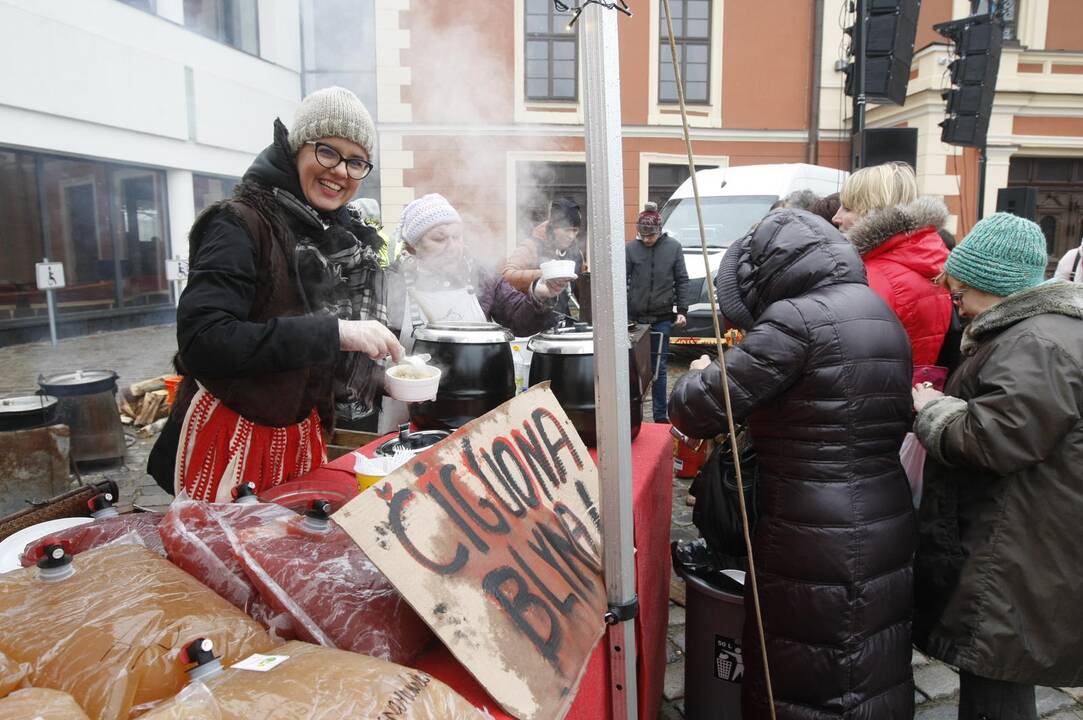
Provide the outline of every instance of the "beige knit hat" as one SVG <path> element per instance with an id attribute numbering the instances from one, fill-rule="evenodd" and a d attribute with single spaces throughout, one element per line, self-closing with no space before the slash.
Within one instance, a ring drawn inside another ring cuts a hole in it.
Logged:
<path id="1" fill-rule="evenodd" d="M 399 229 L 399 234 L 404 243 L 410 246 L 415 246 L 429 230 L 438 225 L 457 222 L 462 223 L 461 217 L 448 200 L 441 195 L 432 192 L 410 202 L 404 209 L 401 218 Z"/>
<path id="2" fill-rule="evenodd" d="M 290 149 L 295 155 L 304 143 L 330 137 L 344 138 L 362 146 L 371 159 L 377 136 L 376 129 L 370 114 L 357 96 L 350 90 L 340 87 L 328 87 L 314 92 L 305 97 L 297 109 L 289 136 Z"/>

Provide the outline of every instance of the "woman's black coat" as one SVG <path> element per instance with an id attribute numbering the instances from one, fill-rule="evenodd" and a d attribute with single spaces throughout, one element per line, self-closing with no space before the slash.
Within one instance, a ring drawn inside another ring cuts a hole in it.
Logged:
<path id="1" fill-rule="evenodd" d="M 753 544 L 775 701 L 779 718 L 910 719 L 913 714 L 910 631 L 915 522 L 908 483 L 899 461 L 899 449 L 911 416 L 911 358 L 908 338 L 891 309 L 867 286 L 862 261 L 852 246 L 826 221 L 805 211 L 785 210 L 769 214 L 755 231 L 728 251 L 719 272 L 724 315 L 748 331 L 742 343 L 725 353 L 734 421 L 748 424 L 759 458 L 759 518 Z M 692 437 L 711 437 L 727 430 L 718 362 L 701 371 L 691 371 L 677 383 L 668 406 L 672 423 Z M 744 710 L 745 719 L 768 717 L 759 643 L 750 603 L 746 602 Z"/>

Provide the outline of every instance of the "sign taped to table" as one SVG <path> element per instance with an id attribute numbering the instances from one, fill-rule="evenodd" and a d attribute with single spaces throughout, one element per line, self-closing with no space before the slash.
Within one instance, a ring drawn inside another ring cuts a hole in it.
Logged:
<path id="1" fill-rule="evenodd" d="M 606 596 L 602 566 L 597 469 L 583 442 L 545 383 L 523 393 L 452 434 L 343 507 L 334 517 L 501 706 L 517 718 L 563 718 L 570 706 L 592 650 L 603 633 Z"/>

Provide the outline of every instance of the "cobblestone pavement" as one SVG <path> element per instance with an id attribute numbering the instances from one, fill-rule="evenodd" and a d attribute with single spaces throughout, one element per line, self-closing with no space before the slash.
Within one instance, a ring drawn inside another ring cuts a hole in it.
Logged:
<path id="1" fill-rule="evenodd" d="M 172 356 L 176 351 L 175 325 L 160 325 L 72 338 L 61 339 L 55 348 L 48 342 L 0 347 L 0 396 L 31 393 L 37 390 L 37 376 L 86 369 L 112 370 L 118 374 L 118 387 L 172 372 Z M 123 460 L 79 464 L 79 475 L 86 481 L 109 479 L 118 483 L 120 496 L 119 503 L 122 509 L 134 504 L 147 509 L 160 509 L 169 504 L 171 497 L 160 489 L 145 471 L 147 457 L 156 438 L 141 438 L 130 428 L 125 428 L 127 451 Z"/>
<path id="2" fill-rule="evenodd" d="M 912 659 L 914 675 L 916 709 L 915 720 L 957 720 L 959 680 L 956 669 L 926 656 L 914 649 Z M 686 621 L 685 608 L 671 600 L 669 610 L 667 664 L 663 690 L 663 704 L 658 717 L 662 720 L 673 720 L 684 718 L 685 662 L 684 654 Z M 1037 689 L 1036 697 L 1039 717 L 1049 720 L 1083 720 L 1083 688 L 1042 688 Z M 699 533 L 692 523 L 692 508 L 685 503 L 691 481 L 674 477 L 673 482 L 671 536 L 673 540 L 695 539 Z M 670 388 L 687 370 L 688 360 L 670 360 L 668 383 Z M 649 400 L 644 406 L 644 417 L 649 419 L 651 410 Z M 684 583 L 677 577 L 677 583 L 683 587 Z"/>
<path id="3" fill-rule="evenodd" d="M 81 369 L 109 369 L 118 372 L 120 386 L 169 372 L 176 345 L 174 325 L 164 325 L 61 340 L 56 349 L 47 342 L 0 348 L 0 395 L 30 392 L 37 388 L 37 375 Z M 127 453 L 124 461 L 79 468 L 84 479 L 108 478 L 118 482 L 122 507 L 133 504 L 149 509 L 160 509 L 169 504 L 170 496 L 160 490 L 145 471 L 146 459 L 155 438 L 141 439 L 129 431 Z M 954 720 L 957 712 L 958 676 L 955 669 L 915 652 L 913 658 L 917 708 L 915 720 Z M 669 611 L 668 654 L 660 718 L 666 720 L 683 718 L 686 619 L 684 607 L 671 601 Z M 1083 688 L 1038 688 L 1038 715 L 1049 720 L 1083 720 Z M 692 508 L 684 503 L 691 480 L 674 478 L 671 533 L 674 540 L 691 539 L 699 535 L 692 523 Z M 687 369 L 687 359 L 671 360 L 668 377 L 670 387 Z M 650 419 L 649 392 L 644 404 L 644 419 Z"/>

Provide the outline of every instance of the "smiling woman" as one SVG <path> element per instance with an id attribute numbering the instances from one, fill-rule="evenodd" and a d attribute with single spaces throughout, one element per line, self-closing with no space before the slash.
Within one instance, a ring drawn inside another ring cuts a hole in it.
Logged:
<path id="1" fill-rule="evenodd" d="M 276 120 L 273 143 L 257 157 L 230 199 L 211 206 L 196 220 L 190 235 L 190 280 L 177 306 L 178 371 L 185 376 L 168 422 L 152 453 L 148 469 L 162 487 L 200 500 L 228 501 L 232 489 L 243 482 L 254 482 L 259 493 L 325 462 L 324 434 L 333 424 L 336 400 L 364 413 L 372 409 L 377 378 L 373 360 L 402 354 L 402 347 L 386 327 L 382 271 L 377 257 L 384 240 L 346 205 L 370 171 L 376 130 L 368 111 L 353 93 L 343 88 L 325 88 L 306 97 L 298 108 L 291 132 Z"/>
<path id="2" fill-rule="evenodd" d="M 365 149 L 356 143 L 342 138 L 327 138 L 322 141 L 307 141 L 299 150 L 297 160 L 298 173 L 305 196 L 317 210 L 333 211 L 338 209 L 354 195 L 360 183 L 368 174 L 372 167 Z"/>

